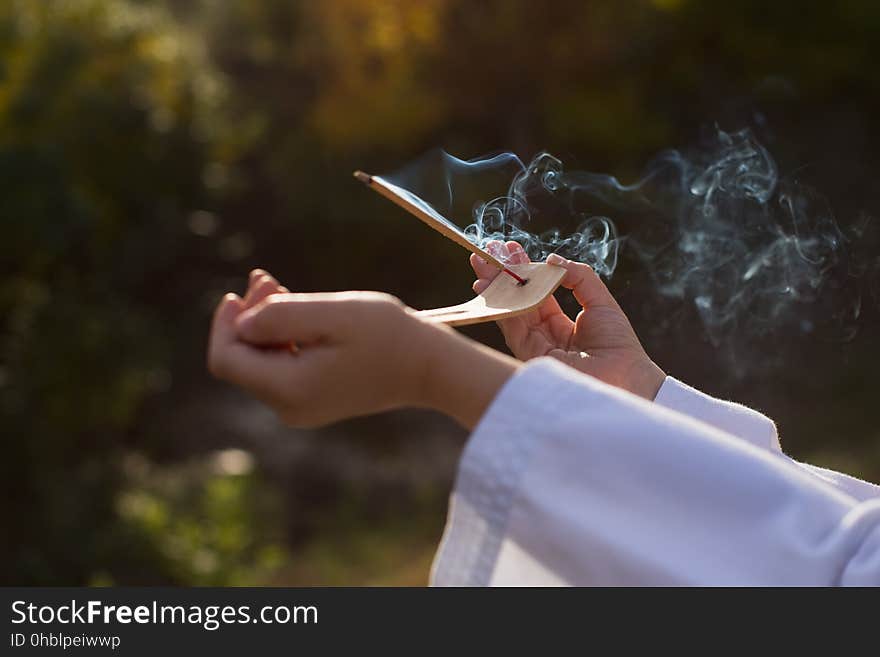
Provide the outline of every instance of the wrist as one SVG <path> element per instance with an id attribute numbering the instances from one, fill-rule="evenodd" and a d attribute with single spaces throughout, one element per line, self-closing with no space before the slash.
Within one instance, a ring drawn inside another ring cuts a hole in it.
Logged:
<path id="1" fill-rule="evenodd" d="M 419 320 L 422 325 L 421 352 L 424 358 L 419 385 L 415 386 L 418 398 L 417 405 L 439 411 L 453 418 L 467 428 L 473 428 L 482 416 L 503 385 L 522 363 L 470 339 L 445 326 Z"/>
<path id="2" fill-rule="evenodd" d="M 650 401 L 654 400 L 662 385 L 665 380 L 666 376 L 665 372 L 658 367 L 651 359 L 647 358 L 641 362 L 633 370 L 628 387 L 629 391 Z"/>

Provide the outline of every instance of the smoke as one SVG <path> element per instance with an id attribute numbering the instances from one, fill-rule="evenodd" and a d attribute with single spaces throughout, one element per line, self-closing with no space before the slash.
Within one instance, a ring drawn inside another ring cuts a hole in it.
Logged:
<path id="1" fill-rule="evenodd" d="M 709 143 L 689 156 L 673 150 L 660 155 L 651 166 L 647 175 L 636 187 L 642 199 L 647 199 L 665 232 L 662 238 L 637 226 L 631 242 L 634 252 L 652 277 L 660 294 L 694 307 L 714 344 L 741 328 L 760 333 L 785 325 L 785 329 L 811 333 L 815 328 L 814 313 L 799 311 L 822 307 L 822 318 L 836 324 L 847 338 L 860 311 L 860 299 L 850 298 L 848 241 L 824 198 L 794 180 L 781 180 L 776 162 L 747 128 L 731 134 L 718 129 Z"/>
<path id="2" fill-rule="evenodd" d="M 621 242 L 611 219 L 579 210 L 574 201 L 576 187 L 569 187 L 561 161 L 547 153 L 538 154 L 527 166 L 515 154 L 507 152 L 467 161 L 459 159 L 441 150 L 434 150 L 398 172 L 383 178 L 414 195 L 454 223 L 454 227 L 472 242 L 483 248 L 492 240 L 514 240 L 521 243 L 532 261 L 544 261 L 552 252 L 588 264 L 603 276 L 610 277 L 616 269 Z"/>
<path id="3" fill-rule="evenodd" d="M 552 253 L 557 253 L 567 258 L 589 264 L 599 274 L 610 278 L 617 266 L 620 243 L 615 225 L 609 218 L 577 211 L 574 201 L 574 194 L 579 187 L 570 183 L 560 160 L 547 153 L 541 153 L 517 173 L 505 194 L 485 202 L 478 202 L 472 212 L 473 221 L 463 231 L 472 242 L 482 246 L 493 240 L 513 240 L 519 242 L 533 261 L 543 261 Z M 578 225 L 572 232 L 564 232 L 557 226 L 536 234 L 527 230 L 537 223 L 536 210 L 543 209 L 543 215 L 558 213 L 561 204 L 564 219 L 569 223 L 574 219 Z"/>
<path id="4" fill-rule="evenodd" d="M 624 252 L 634 257 L 630 273 L 648 275 L 654 295 L 697 315 L 710 341 L 717 344 L 736 333 L 762 334 L 781 329 L 813 334 L 820 326 L 838 339 L 852 338 L 862 309 L 863 291 L 872 287 L 876 296 L 880 256 L 862 248 L 869 243 L 866 234 L 877 230 L 871 218 L 862 217 L 851 230 L 842 230 L 825 199 L 795 179 L 783 178 L 773 157 L 748 128 L 729 133 L 717 128 L 703 145 L 688 152 L 669 150 L 655 157 L 639 180 L 626 186 L 610 175 L 566 170 L 560 160 L 543 152 L 526 164 L 510 152 L 466 162 L 436 150 L 388 179 L 418 196 L 455 222 L 469 240 L 483 247 L 491 240 L 516 240 L 522 244 L 533 261 L 543 261 L 551 252 L 586 263 L 607 279 L 612 277 Z"/>

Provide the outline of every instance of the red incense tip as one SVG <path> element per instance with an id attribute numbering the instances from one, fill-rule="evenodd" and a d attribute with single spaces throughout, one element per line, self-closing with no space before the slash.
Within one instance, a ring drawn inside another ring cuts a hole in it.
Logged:
<path id="1" fill-rule="evenodd" d="M 509 269 L 505 267 L 503 271 L 513 277 L 517 281 L 519 285 L 525 285 L 529 280 L 521 277 Z"/>

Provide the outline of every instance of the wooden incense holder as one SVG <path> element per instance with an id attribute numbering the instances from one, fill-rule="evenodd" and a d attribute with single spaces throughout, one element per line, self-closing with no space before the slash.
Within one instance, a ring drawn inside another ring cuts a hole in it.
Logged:
<path id="1" fill-rule="evenodd" d="M 417 311 L 417 315 L 430 321 L 441 322 L 454 327 L 514 317 L 534 309 L 555 291 L 565 275 L 565 268 L 543 263 L 506 265 L 486 251 L 473 243 L 453 224 L 420 198 L 401 188 L 377 176 L 373 176 L 357 171 L 353 176 L 413 215 L 444 236 L 477 255 L 499 269 L 499 274 L 483 292 L 467 302 L 453 306 Z"/>
<path id="2" fill-rule="evenodd" d="M 507 275 L 499 274 L 481 294 L 464 303 L 449 307 L 418 311 L 416 315 L 432 321 L 445 323 L 451 326 L 460 326 L 508 318 L 533 310 L 555 291 L 565 274 L 565 270 L 561 267 L 539 262 L 507 266 L 528 282 L 524 284 L 518 283 L 515 279 Z"/>

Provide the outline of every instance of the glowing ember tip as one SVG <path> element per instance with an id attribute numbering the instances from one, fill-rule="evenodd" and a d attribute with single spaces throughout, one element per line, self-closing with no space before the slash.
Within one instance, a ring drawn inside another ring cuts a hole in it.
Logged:
<path id="1" fill-rule="evenodd" d="M 504 267 L 503 271 L 513 277 L 517 281 L 520 286 L 525 285 L 529 280 L 521 277 L 509 269 Z"/>
<path id="2" fill-rule="evenodd" d="M 369 184 L 372 180 L 371 176 L 359 170 L 353 173 L 354 177 L 361 182 L 365 184 Z"/>

